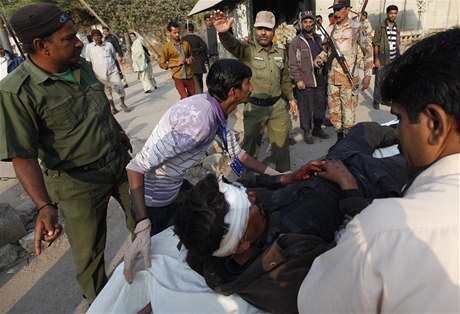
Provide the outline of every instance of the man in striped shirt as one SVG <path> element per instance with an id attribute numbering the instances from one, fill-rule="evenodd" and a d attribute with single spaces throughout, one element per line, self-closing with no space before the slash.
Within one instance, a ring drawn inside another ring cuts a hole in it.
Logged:
<path id="1" fill-rule="evenodd" d="M 250 80 L 252 73 L 251 69 L 239 61 L 231 59 L 222 59 L 215 62 L 208 73 L 206 81 L 208 89 L 208 93 L 185 98 L 173 105 L 163 116 L 150 135 L 141 151 L 131 160 L 127 167 L 131 199 L 134 208 L 137 225 L 135 232 L 137 236 L 125 255 L 125 261 L 124 272 L 126 280 L 131 283 L 133 279 L 133 260 L 142 251 L 146 265 L 150 266 L 150 239 L 151 235 L 158 233 L 170 226 L 177 206 L 176 200 L 181 190 L 190 188 L 191 184 L 184 178 L 186 171 L 192 167 L 204 156 L 207 149 L 216 136 L 220 137 L 228 155 L 233 161 L 231 167 L 237 173 L 237 168 L 242 169 L 241 165 L 254 172 L 274 175 L 280 173 L 256 160 L 240 147 L 233 132 L 227 127 L 227 119 L 229 114 L 236 109 L 237 105 L 246 102 L 253 89 Z"/>
<path id="2" fill-rule="evenodd" d="M 387 17 L 376 29 L 375 34 L 372 42 L 374 53 L 375 81 L 373 98 L 373 105 L 374 109 L 379 109 L 379 106 L 382 101 L 379 88 L 380 74 L 384 66 L 385 66 L 392 62 L 396 57 L 400 55 L 400 30 L 395 22 L 398 12 L 398 7 L 395 5 L 391 5 L 386 8 Z"/>
<path id="3" fill-rule="evenodd" d="M 129 108 L 125 105 L 125 91 L 120 77 L 118 68 L 116 63 L 118 62 L 114 48 L 112 44 L 108 42 L 104 42 L 102 39 L 102 33 L 97 29 L 92 29 L 91 36 L 94 41 L 86 46 L 86 60 L 92 67 L 99 81 L 104 84 L 104 90 L 111 106 L 112 114 L 116 114 L 118 111 L 115 106 L 112 94 L 112 88 L 120 97 L 121 108 L 126 112 L 129 112 Z"/>

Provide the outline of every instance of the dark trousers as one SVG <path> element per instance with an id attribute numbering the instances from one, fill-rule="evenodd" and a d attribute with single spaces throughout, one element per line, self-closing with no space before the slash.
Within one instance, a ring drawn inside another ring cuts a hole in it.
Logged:
<path id="1" fill-rule="evenodd" d="M 402 187 L 408 182 L 408 172 L 405 160 L 401 154 L 384 158 L 374 158 L 372 154 L 376 148 L 386 147 L 396 143 L 394 135 L 394 130 L 390 127 L 383 127 L 375 122 L 361 122 L 354 126 L 347 135 L 344 140 L 338 142 L 331 147 L 327 155 L 328 159 L 342 160 L 349 170 L 355 177 L 365 197 L 370 198 L 395 197 L 401 196 Z"/>
<path id="2" fill-rule="evenodd" d="M 95 299 L 97 294 L 101 291 L 107 281 L 105 270 L 104 252 L 106 243 L 107 225 L 107 209 L 110 198 L 114 197 L 119 203 L 125 212 L 127 228 L 132 232 L 135 226 L 133 217 L 129 210 L 130 202 L 128 180 L 125 166 L 131 158 L 127 152 L 122 152 L 120 147 L 118 156 L 103 168 L 96 170 L 70 172 L 55 170 L 47 170 L 44 175 L 45 184 L 52 200 L 58 203 L 59 210 L 65 220 L 65 229 L 72 251 L 75 267 L 76 277 L 86 298 L 91 302 Z"/>
<path id="3" fill-rule="evenodd" d="M 306 88 L 302 90 L 295 88 L 294 91 L 298 106 L 300 121 L 300 127 L 305 131 L 312 130 L 312 119 L 324 121 L 325 117 L 326 102 L 325 93 L 325 86 L 323 85 L 315 88 Z"/>
<path id="4" fill-rule="evenodd" d="M 382 99 L 380 89 L 380 77 L 382 74 L 384 67 L 382 66 L 379 68 L 375 68 L 375 79 L 374 83 L 373 102 L 374 104 L 378 104 L 382 103 Z"/>
<path id="5" fill-rule="evenodd" d="M 195 84 L 193 78 L 187 79 L 178 79 L 174 78 L 174 80 L 175 86 L 180 95 L 180 99 L 183 99 L 193 95 L 195 95 Z"/>
<path id="6" fill-rule="evenodd" d="M 148 216 L 152 224 L 151 233 L 152 236 L 159 233 L 172 225 L 176 210 L 177 206 L 177 198 L 170 204 L 165 206 L 159 207 L 146 207 Z M 189 181 L 184 179 L 179 193 L 190 189 L 193 185 Z"/>

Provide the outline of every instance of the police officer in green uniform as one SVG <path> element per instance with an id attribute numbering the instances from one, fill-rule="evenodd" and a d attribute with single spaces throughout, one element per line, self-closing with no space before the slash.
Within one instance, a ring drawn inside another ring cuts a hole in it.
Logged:
<path id="1" fill-rule="evenodd" d="M 88 301 L 92 302 L 107 280 L 105 272 L 104 255 L 107 228 L 106 221 L 107 208 L 110 197 L 117 199 L 125 211 L 127 227 L 132 231 L 135 227 L 129 208 L 128 182 L 125 167 L 130 159 L 127 149 L 132 149 L 128 138 L 110 112 L 103 85 L 98 81 L 92 70 L 80 56 L 83 44 L 76 36 L 77 31 L 69 17 L 57 6 L 50 4 L 29 4 L 18 10 L 11 19 L 11 24 L 28 55 L 27 60 L 0 82 L 0 160 L 12 162 L 18 179 L 38 209 L 35 225 L 35 254 L 41 254 L 41 240 L 51 242 L 61 233 L 61 227 L 58 223 L 58 208 L 65 220 L 65 228 L 73 253 L 77 279 Z M 37 160 L 41 160 L 42 169 Z"/>
<path id="2" fill-rule="evenodd" d="M 257 13 L 254 25 L 254 32 L 255 42 L 247 43 L 236 39 L 228 32 L 233 22 L 233 18 L 228 19 L 221 11 L 216 11 L 214 26 L 218 32 L 221 43 L 228 51 L 251 68 L 253 75 L 251 82 L 254 88 L 252 94 L 244 108 L 244 139 L 241 147 L 256 159 L 258 155 L 263 135 L 266 126 L 272 149 L 277 171 L 284 172 L 290 170 L 289 136 L 290 126 L 290 119 L 286 102 L 283 98 L 283 95 L 288 98 L 291 112 L 296 113 L 297 105 L 293 95 L 292 86 L 284 50 L 274 46 L 272 40 L 274 36 L 275 16 L 270 11 L 261 11 Z"/>

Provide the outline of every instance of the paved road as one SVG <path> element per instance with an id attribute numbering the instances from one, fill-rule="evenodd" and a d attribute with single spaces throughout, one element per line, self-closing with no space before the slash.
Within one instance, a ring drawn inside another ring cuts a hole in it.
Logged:
<path id="1" fill-rule="evenodd" d="M 0 274 L 0 313 L 83 313 L 87 307 L 86 301 L 82 300 L 81 293 L 75 280 L 71 254 L 67 239 L 65 234 L 57 240 L 38 257 L 30 256 L 14 268 Z M 141 85 L 135 74 L 128 74 L 128 81 L 130 86 L 127 90 L 126 103 L 133 110 L 129 113 L 120 112 L 115 116 L 131 138 L 135 152 L 139 151 L 146 139 L 165 111 L 180 98 L 175 89 L 168 72 L 155 67 L 154 70 L 159 87 L 156 91 L 150 94 L 144 94 Z M 109 207 L 108 218 L 109 229 L 106 251 L 106 268 L 109 273 L 121 261 L 129 241 L 121 208 L 112 200 Z M 309 160 L 323 156 L 336 139 L 331 128 L 325 129 L 331 136 L 331 139 L 318 141 L 313 146 L 303 143 L 298 121 L 293 121 L 292 137 L 297 143 L 291 146 L 291 160 L 292 168 L 296 169 Z M 373 110 L 371 104 L 372 99 L 370 90 L 360 94 L 360 103 L 357 109 L 357 121 L 376 121 L 380 123 L 393 119 L 388 107 L 384 107 L 380 110 Z M 14 206 L 23 202 L 27 197 L 15 178 L 0 182 L 0 198 L 2 202 L 8 202 Z M 260 159 L 265 159 L 269 151 L 265 139 Z M 242 131 L 242 124 L 238 119 L 235 124 L 237 131 Z"/>

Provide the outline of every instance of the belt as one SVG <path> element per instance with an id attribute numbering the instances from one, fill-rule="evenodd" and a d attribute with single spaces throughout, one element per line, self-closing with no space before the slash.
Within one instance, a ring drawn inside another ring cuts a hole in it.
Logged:
<path id="1" fill-rule="evenodd" d="M 117 152 L 116 150 L 112 150 L 102 157 L 97 160 L 87 164 L 68 169 L 63 169 L 62 171 L 69 173 L 79 172 L 83 172 L 93 170 L 98 170 L 103 168 L 108 165 L 111 161 L 113 161 L 115 157 Z"/>
<path id="2" fill-rule="evenodd" d="M 263 99 L 259 98 L 251 97 L 248 98 L 248 102 L 258 106 L 262 106 L 266 107 L 273 106 L 281 97 L 281 95 L 278 95 L 280 96 L 269 98 Z"/>

